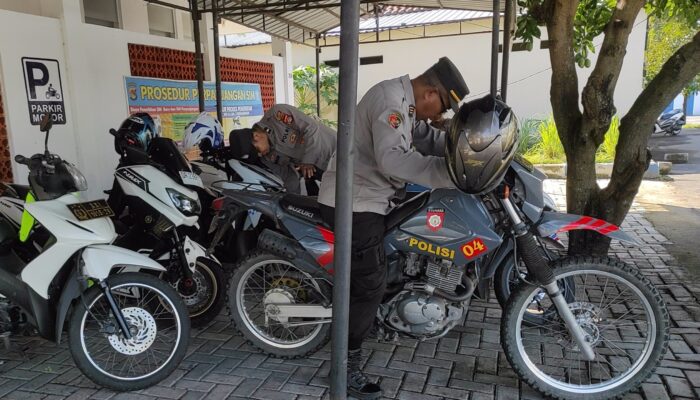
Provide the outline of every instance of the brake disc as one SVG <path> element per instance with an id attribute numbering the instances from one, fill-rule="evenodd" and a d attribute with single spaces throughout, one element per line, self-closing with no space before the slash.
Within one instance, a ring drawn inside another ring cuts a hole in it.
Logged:
<path id="1" fill-rule="evenodd" d="M 126 339 L 121 332 L 109 335 L 108 339 L 113 348 L 120 353 L 126 355 L 137 355 L 147 350 L 155 341 L 157 334 L 157 327 L 156 322 L 152 315 L 147 311 L 139 307 L 131 307 L 121 310 L 131 334 L 131 339 Z"/>

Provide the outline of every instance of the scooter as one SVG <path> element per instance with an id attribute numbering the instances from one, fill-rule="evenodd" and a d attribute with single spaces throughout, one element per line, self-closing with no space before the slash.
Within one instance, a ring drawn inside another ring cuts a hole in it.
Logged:
<path id="1" fill-rule="evenodd" d="M 45 151 L 27 158 L 21 155 L 15 157 L 16 162 L 29 168 L 29 183 L 36 200 L 22 204 L 22 211 L 27 215 L 21 225 L 38 223 L 49 235 L 48 243 L 27 263 L 17 253 L 17 229 L 4 219 L 0 219 L 0 325 L 0 331 L 13 333 L 27 325 L 35 327 L 43 338 L 59 343 L 67 321 L 69 350 L 77 367 L 90 379 L 98 385 L 118 391 L 138 390 L 154 385 L 171 374 L 185 355 L 189 340 L 190 326 L 185 307 L 177 293 L 164 282 L 142 271 L 165 273 L 165 268 L 153 260 L 132 251 L 111 245 L 117 234 L 109 217 L 113 212 L 104 200 L 81 202 L 80 192 L 87 189 L 86 179 L 78 169 L 47 149 L 51 120 L 47 114 L 41 121 L 41 131 L 46 134 Z"/>
<path id="2" fill-rule="evenodd" d="M 686 117 L 681 109 L 674 109 L 670 111 L 662 114 L 657 120 L 653 128 L 652 134 L 659 132 L 663 132 L 666 135 L 676 136 L 681 132 L 682 128 L 686 123 Z"/>
<path id="3" fill-rule="evenodd" d="M 188 308 L 192 325 L 196 327 L 204 326 L 216 317 L 224 306 L 225 271 L 216 257 L 206 254 L 205 248 L 197 242 L 200 230 L 198 225 L 202 208 L 198 191 L 207 192 L 199 177 L 171 139 L 160 137 L 153 138 L 146 152 L 127 144 L 116 130 L 111 129 L 110 133 L 114 136 L 115 146 L 120 152 L 120 161 L 114 175 L 115 179 L 107 201 L 117 214 L 124 231 L 115 244 L 145 254 L 167 266 L 167 272 L 160 276 L 172 285 L 182 296 Z"/>

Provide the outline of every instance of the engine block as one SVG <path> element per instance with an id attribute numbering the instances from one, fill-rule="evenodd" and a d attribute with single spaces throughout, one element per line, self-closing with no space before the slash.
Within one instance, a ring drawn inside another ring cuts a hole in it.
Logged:
<path id="1" fill-rule="evenodd" d="M 458 268 L 451 262 L 447 260 L 442 260 L 441 262 L 437 263 L 429 261 L 426 266 L 426 275 L 428 283 L 449 293 L 454 293 L 458 286 L 462 284 L 462 279 L 464 272 Z"/>

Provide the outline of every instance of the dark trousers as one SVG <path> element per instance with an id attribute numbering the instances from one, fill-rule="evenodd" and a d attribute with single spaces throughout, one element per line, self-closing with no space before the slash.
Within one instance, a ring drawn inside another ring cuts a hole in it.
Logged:
<path id="1" fill-rule="evenodd" d="M 360 348 L 363 340 L 369 332 L 372 326 L 386 287 L 386 267 L 383 243 L 384 231 L 384 216 L 379 214 L 367 212 L 358 212 L 353 214 L 350 299 L 349 314 L 349 339 L 348 344 L 349 350 L 356 350 Z M 322 218 L 334 228 L 334 208 L 320 204 Z"/>

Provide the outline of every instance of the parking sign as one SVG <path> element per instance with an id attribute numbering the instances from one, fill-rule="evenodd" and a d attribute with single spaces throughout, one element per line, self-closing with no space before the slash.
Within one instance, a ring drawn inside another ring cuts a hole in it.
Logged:
<path id="1" fill-rule="evenodd" d="M 32 125 L 39 125 L 44 114 L 50 114 L 54 124 L 66 124 L 66 120 L 63 91 L 58 60 L 38 58 L 23 57 L 22 62 L 24 74 L 25 87 L 27 96 L 30 121 Z"/>

